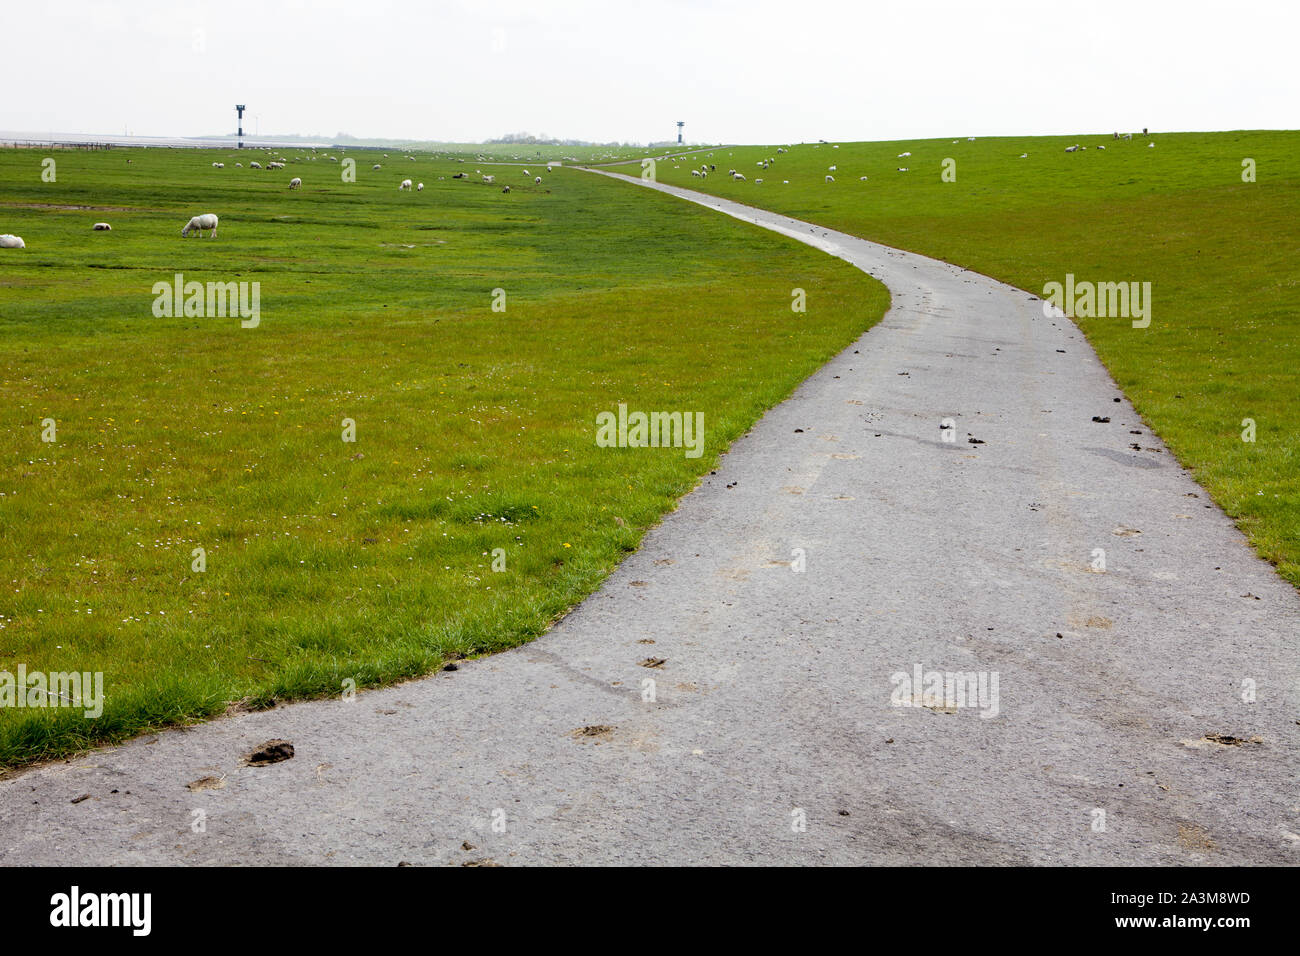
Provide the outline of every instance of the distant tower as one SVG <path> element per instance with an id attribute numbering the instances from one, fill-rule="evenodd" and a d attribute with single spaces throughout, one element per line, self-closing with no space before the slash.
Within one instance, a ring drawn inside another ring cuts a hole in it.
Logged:
<path id="1" fill-rule="evenodd" d="M 684 122 L 679 120 L 676 124 L 678 129 L 678 134 L 677 141 L 679 145 L 683 144 L 683 134 Z"/>
<path id="2" fill-rule="evenodd" d="M 237 148 L 243 148 L 243 140 L 242 117 L 246 105 L 236 105 L 236 108 L 238 116 L 238 143 Z"/>

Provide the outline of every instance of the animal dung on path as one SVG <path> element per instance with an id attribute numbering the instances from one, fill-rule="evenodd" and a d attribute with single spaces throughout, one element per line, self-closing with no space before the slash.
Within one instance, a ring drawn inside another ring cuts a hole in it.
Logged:
<path id="1" fill-rule="evenodd" d="M 289 740 L 273 739 L 267 741 L 258 748 L 245 756 L 245 764 L 249 766 L 263 766 L 284 761 L 292 758 L 295 753 L 293 744 Z"/>

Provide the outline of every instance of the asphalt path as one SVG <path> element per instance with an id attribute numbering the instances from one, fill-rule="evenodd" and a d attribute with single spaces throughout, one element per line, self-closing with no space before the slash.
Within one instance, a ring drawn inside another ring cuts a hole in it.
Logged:
<path id="1" fill-rule="evenodd" d="M 951 265 L 698 193 L 648 184 L 826 250 L 880 279 L 893 295 L 889 314 L 762 419 L 587 601 L 535 643 L 400 686 L 213 721 L 33 769 L 0 782 L 0 864 L 80 863 L 745 864 L 1221 864 L 1294 863 L 1300 854 L 1297 742 L 1300 597 L 1265 564 L 1132 409 L 1076 327 L 1024 292 Z M 294 742 L 294 757 L 265 767 L 245 766 L 242 757 L 273 737 Z"/>

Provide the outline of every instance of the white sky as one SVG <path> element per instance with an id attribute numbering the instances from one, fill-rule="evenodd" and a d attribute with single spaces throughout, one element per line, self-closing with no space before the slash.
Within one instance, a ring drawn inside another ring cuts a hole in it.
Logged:
<path id="1" fill-rule="evenodd" d="M 1 0 L 0 45 L 9 81 L 0 105 L 0 130 L 185 136 L 234 132 L 234 103 L 246 103 L 245 132 L 314 134 L 473 141 L 525 130 L 569 138 L 644 142 L 674 138 L 676 120 L 685 120 L 687 141 L 730 142 L 893 139 L 930 136 L 1105 132 L 1113 129 L 1196 130 L 1296 127 L 1300 102 L 1296 47 L 1300 1 L 1210 2 L 1199 0 L 975 0 L 920 2 L 909 0 L 480 0 Z"/>

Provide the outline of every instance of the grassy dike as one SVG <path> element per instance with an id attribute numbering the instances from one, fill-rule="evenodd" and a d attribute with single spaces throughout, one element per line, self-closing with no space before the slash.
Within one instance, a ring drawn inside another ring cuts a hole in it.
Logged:
<path id="1" fill-rule="evenodd" d="M 1136 330 L 1128 318 L 1078 318 L 1078 324 L 1138 411 L 1283 577 L 1300 587 L 1300 436 L 1295 415 L 1300 399 L 1300 275 L 1300 131 L 1156 134 L 1116 140 L 1109 134 L 1056 137 L 959 139 L 719 148 L 706 155 L 655 164 L 658 181 L 694 188 L 962 265 L 1040 295 L 1051 281 L 1151 282 L 1151 326 Z M 718 167 L 706 180 L 690 175 L 704 161 Z M 1255 422 L 1254 442 L 1243 441 L 1247 418 Z M 734 167 L 746 176 L 744 183 L 725 176 Z M 613 169 L 637 175 L 640 163 Z M 1065 153 L 1075 143 L 1089 148 Z M 766 170 L 755 164 L 775 158 Z"/>
<path id="2" fill-rule="evenodd" d="M 761 230 L 599 177 L 575 171 L 493 169 L 496 186 L 480 183 L 474 159 L 357 153 L 357 182 L 343 182 L 341 165 L 288 149 L 286 170 L 251 170 L 257 152 L 121 149 L 98 153 L 0 150 L 0 231 L 23 235 L 28 248 L 0 254 L 0 672 L 103 672 L 103 715 L 87 720 L 80 709 L 0 707 L 0 765 L 9 767 L 220 713 L 237 700 L 256 706 L 418 676 L 455 657 L 498 651 L 536 637 L 592 590 L 756 418 L 884 314 L 886 290 L 846 264 Z M 706 434 L 701 458 L 677 449 L 598 448 L 595 417 L 622 404 L 633 410 L 703 412 Z M 155 285 L 184 281 L 259 283 L 259 320 L 155 315 Z M 186 219 L 204 211 L 221 216 L 216 240 L 179 237 Z M 809 290 L 808 314 L 790 312 L 793 286 Z M 56 181 L 41 181 L 44 156 L 56 160 Z M 398 192 L 403 177 L 426 183 L 423 192 Z"/>

